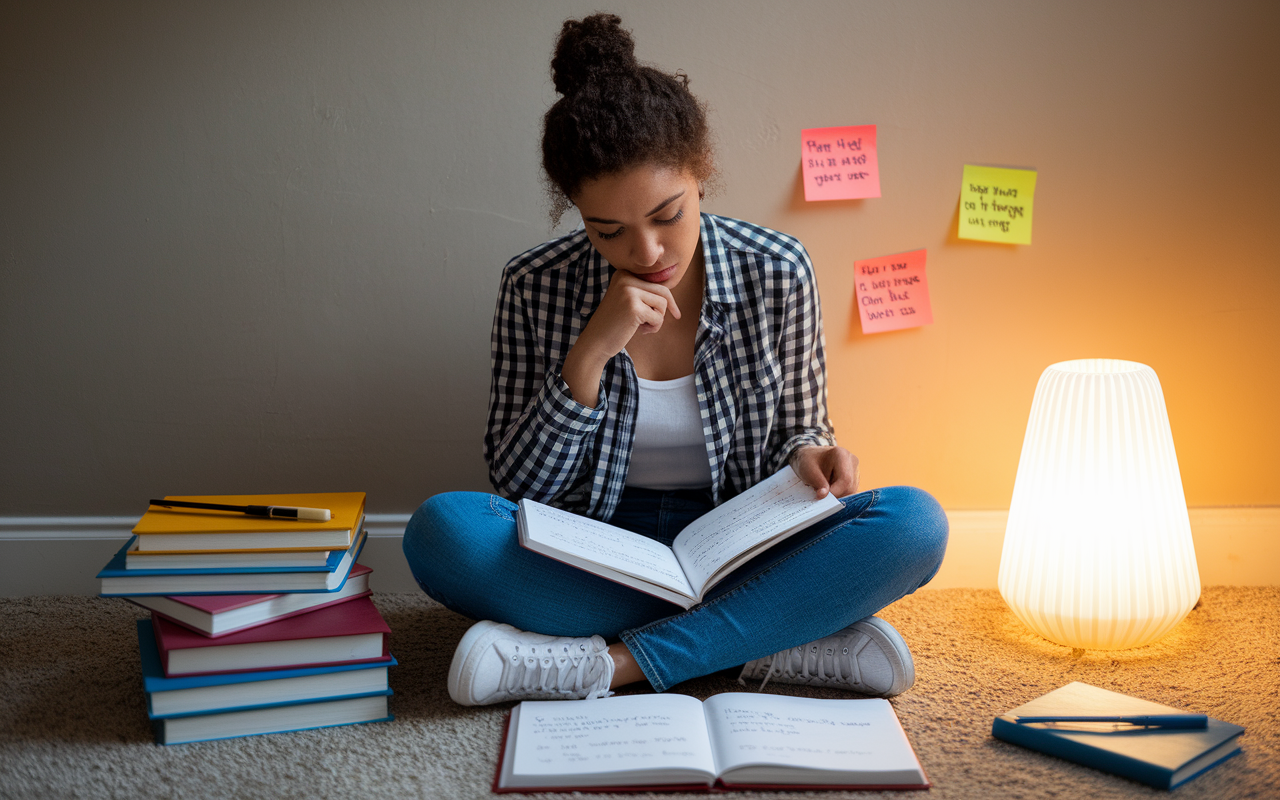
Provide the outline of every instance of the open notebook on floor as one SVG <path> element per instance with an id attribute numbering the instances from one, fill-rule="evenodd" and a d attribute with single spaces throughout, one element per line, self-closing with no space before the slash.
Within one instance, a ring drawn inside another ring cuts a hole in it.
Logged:
<path id="1" fill-rule="evenodd" d="M 890 703 L 882 699 L 821 699 L 761 694 L 729 693 L 716 695 L 703 702 L 689 696 L 670 693 L 621 696 L 589 701 L 525 701 L 513 708 L 494 786 L 494 792 L 629 790 L 759 789 L 797 787 L 807 789 L 925 789 L 930 785 Z"/>

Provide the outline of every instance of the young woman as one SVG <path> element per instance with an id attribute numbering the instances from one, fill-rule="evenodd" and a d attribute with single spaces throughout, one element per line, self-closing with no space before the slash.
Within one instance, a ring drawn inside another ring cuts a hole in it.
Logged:
<path id="1" fill-rule="evenodd" d="M 941 562 L 947 538 L 947 520 L 930 495 L 904 486 L 858 492 L 858 460 L 837 444 L 826 411 L 826 380 L 818 295 L 810 259 L 797 240 L 766 228 L 701 212 L 700 201 L 714 168 L 704 108 L 687 89 L 687 79 L 636 63 L 632 38 L 612 14 L 564 22 L 551 67 L 559 98 L 544 118 L 543 160 L 556 217 L 573 205 L 584 227 L 513 258 L 503 274 L 492 336 L 492 384 L 485 452 L 494 485 L 503 496 L 455 491 L 428 499 L 407 525 L 403 549 L 421 587 L 444 606 L 478 621 L 457 647 L 448 678 L 451 697 L 465 706 L 523 699 L 600 697 L 619 685 L 646 679 L 658 692 L 690 678 L 741 665 L 743 678 L 843 687 L 885 697 L 908 689 L 915 677 L 910 652 L 896 629 L 871 614 L 930 581 Z M 668 544 L 685 524 L 789 464 L 819 497 L 834 493 L 844 509 L 748 562 L 689 611 L 518 546 L 513 499 L 528 498 L 624 527 Z"/>

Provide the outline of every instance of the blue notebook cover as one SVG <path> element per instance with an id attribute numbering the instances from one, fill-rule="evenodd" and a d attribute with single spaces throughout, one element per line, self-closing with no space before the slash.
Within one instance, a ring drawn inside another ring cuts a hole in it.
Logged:
<path id="1" fill-rule="evenodd" d="M 328 571 L 317 571 L 313 568 L 291 568 L 285 569 L 253 567 L 246 568 L 129 570 L 124 567 L 126 554 L 133 541 L 132 537 L 96 576 L 102 583 L 101 597 L 192 594 L 203 595 L 238 594 L 263 594 L 293 592 L 333 592 L 342 588 L 367 539 L 366 531 L 362 529 L 347 551 L 335 551 L 338 559 Z M 334 577 L 340 578 L 330 588 L 325 584 Z M 234 582 L 226 580 L 227 576 L 234 576 Z"/>
<path id="2" fill-rule="evenodd" d="M 1078 715 L 1129 715 L 1186 713 L 1180 709 L 1136 698 L 1083 683 L 1073 682 L 994 719 L 991 735 L 1003 740 L 1163 789 L 1172 789 L 1240 752 L 1238 738 L 1244 727 L 1210 718 L 1205 729 L 1078 730 L 1042 724 L 1022 724 L 1015 721 L 1021 716 Z"/>
<path id="3" fill-rule="evenodd" d="M 385 668 L 399 664 L 394 657 L 382 662 L 366 662 L 339 665 L 253 672 L 238 672 L 208 675 L 165 678 L 151 620 L 143 618 L 136 621 L 144 689 L 148 696 L 148 715 L 153 719 L 158 718 L 151 710 L 150 695 L 155 692 L 173 691 L 214 686 L 223 686 L 332 673 Z M 182 716 L 224 712 L 252 708 L 294 704 L 294 702 L 282 702 L 234 706 L 184 714 Z M 331 696 L 320 699 L 336 699 Z"/>

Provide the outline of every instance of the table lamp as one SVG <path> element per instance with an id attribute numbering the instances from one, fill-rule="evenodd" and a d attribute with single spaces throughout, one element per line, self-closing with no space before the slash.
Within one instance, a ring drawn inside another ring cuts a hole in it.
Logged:
<path id="1" fill-rule="evenodd" d="M 1139 647 L 1158 639 L 1180 622 L 1197 602 L 1201 589 L 1188 515 L 1162 390 L 1155 372 L 1146 365 L 1122 360 L 1088 359 L 1056 363 L 1045 370 L 1036 387 L 1013 492 L 998 576 L 999 592 L 1022 623 L 1049 640 L 1074 648 L 1113 650 Z"/>

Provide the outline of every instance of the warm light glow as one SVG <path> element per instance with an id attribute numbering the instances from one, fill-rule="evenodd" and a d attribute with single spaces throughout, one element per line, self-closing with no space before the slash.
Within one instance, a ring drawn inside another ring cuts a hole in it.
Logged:
<path id="1" fill-rule="evenodd" d="M 1186 504 L 1162 391 L 1155 372 L 1145 365 L 1126 361 L 1093 359 L 1057 363 L 1044 370 L 1036 389 L 1014 487 L 998 578 L 1000 593 L 1018 617 L 1033 630 L 1056 643 L 1084 649 L 1120 649 L 1138 647 L 1156 640 L 1184 618 L 1199 598 L 1200 584 Z"/>

